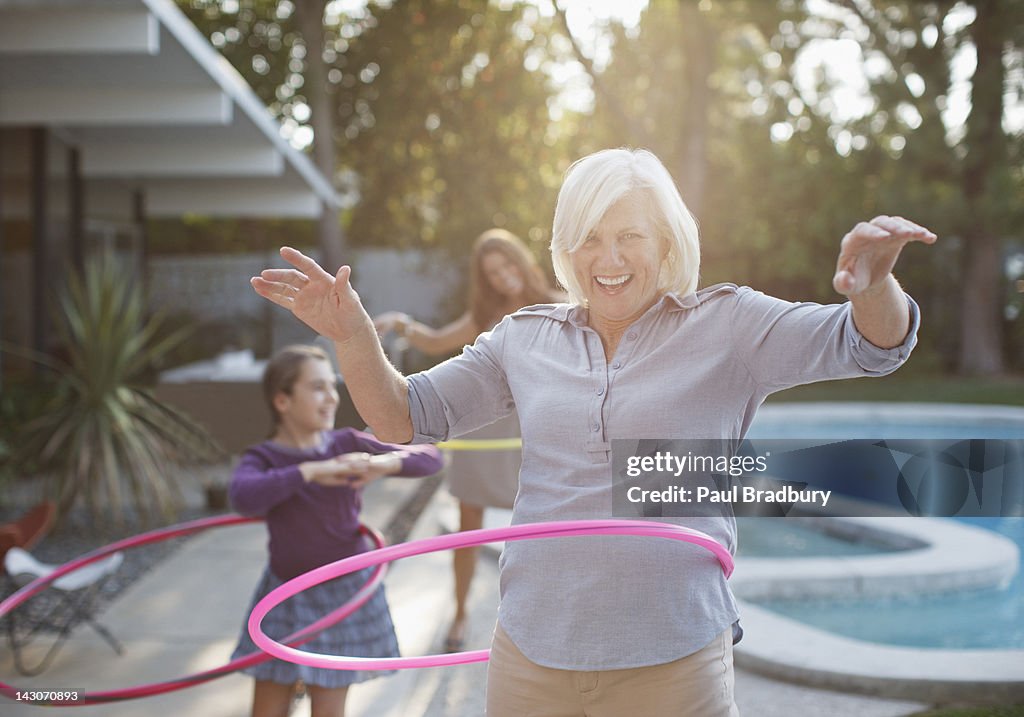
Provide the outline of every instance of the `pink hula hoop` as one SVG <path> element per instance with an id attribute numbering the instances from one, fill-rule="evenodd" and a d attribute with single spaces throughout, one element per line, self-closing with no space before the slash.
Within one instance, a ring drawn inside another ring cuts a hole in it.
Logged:
<path id="1" fill-rule="evenodd" d="M 618 535 L 660 537 L 691 543 L 710 551 L 719 562 L 726 577 L 730 577 L 734 567 L 733 558 L 727 549 L 703 532 L 671 524 L 632 520 L 574 520 L 523 524 L 502 528 L 482 529 L 432 537 L 362 553 L 312 570 L 285 583 L 269 593 L 256 604 L 248 620 L 249 634 L 257 646 L 274 657 L 297 664 L 320 668 L 343 670 L 391 670 L 446 666 L 485 661 L 489 658 L 489 649 L 403 658 L 368 658 L 328 655 L 302 651 L 273 640 L 261 630 L 262 620 L 273 608 L 302 591 L 332 579 L 372 566 L 377 566 L 402 558 L 449 549 L 474 546 L 492 542 L 573 536 Z"/>
<path id="2" fill-rule="evenodd" d="M 0 617 L 4 616 L 47 588 L 55 580 L 116 552 L 191 534 L 208 529 L 263 521 L 262 518 L 252 518 L 235 515 L 224 515 L 190 521 L 132 536 L 92 551 L 57 568 L 53 573 L 33 581 L 0 602 Z M 197 685 L 272 659 L 270 654 L 259 652 L 243 656 L 216 668 L 179 677 L 171 680 L 112 690 L 81 693 L 78 700 L 41 700 L 30 703 L 39 706 L 58 706 L 62 707 L 85 706 L 114 701 L 120 701 L 158 695 Z M 355 612 L 372 596 L 386 574 L 386 566 L 380 565 L 349 601 L 310 625 L 284 638 L 285 643 L 296 647 L 309 641 L 318 633 Z M 362 523 L 359 532 L 370 538 L 377 550 L 385 546 L 383 535 Z M 31 692 L 0 682 L 0 695 L 15 700 L 17 692 Z"/>

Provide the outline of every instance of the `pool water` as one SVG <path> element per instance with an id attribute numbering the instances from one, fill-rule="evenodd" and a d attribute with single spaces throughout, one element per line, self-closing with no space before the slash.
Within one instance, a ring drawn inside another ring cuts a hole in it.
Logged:
<path id="1" fill-rule="evenodd" d="M 897 551 L 888 544 L 867 540 L 854 541 L 846 537 L 833 536 L 807 524 L 800 518 L 769 518 L 741 517 L 737 520 L 738 543 L 737 556 L 742 557 L 765 558 L 795 558 L 830 557 L 867 555 Z"/>
<path id="2" fill-rule="evenodd" d="M 777 600 L 758 602 L 763 606 L 787 617 L 824 630 L 857 639 L 900 646 L 955 649 L 1024 649 L 1024 578 L 1019 570 L 1010 584 L 1002 588 L 964 591 L 935 595 L 920 595 L 851 600 Z M 1024 518 L 960 518 L 956 520 L 997 532 L 1015 541 L 1024 556 Z M 784 558 L 787 554 L 786 546 L 803 539 L 786 537 L 790 527 L 781 525 L 784 521 L 774 520 L 769 532 L 780 531 L 779 537 L 770 539 L 782 548 L 770 555 Z M 743 532 L 741 528 L 740 554 L 743 554 Z"/>
<path id="3" fill-rule="evenodd" d="M 867 599 L 767 601 L 762 605 L 792 619 L 838 634 L 868 641 L 910 647 L 960 649 L 1024 649 L 1024 578 L 1019 570 L 1009 585 L 999 588 L 953 592 L 937 595 L 914 595 Z M 1024 412 L 1020 408 L 939 404 L 842 404 L 790 405 L 765 406 L 752 424 L 748 437 L 767 439 L 954 439 L 977 438 L 1012 440 L 1024 439 Z M 856 555 L 885 552 L 885 548 L 857 543 L 842 545 L 845 541 L 813 532 L 790 519 L 748 519 L 739 521 L 739 554 L 754 557 L 796 557 Z M 1024 558 L 1024 517 L 957 518 L 956 520 L 995 531 L 1015 541 Z"/>

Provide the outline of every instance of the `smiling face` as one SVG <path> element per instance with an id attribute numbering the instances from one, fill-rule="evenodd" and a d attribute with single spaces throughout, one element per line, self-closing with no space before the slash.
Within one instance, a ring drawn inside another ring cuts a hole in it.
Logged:
<path id="1" fill-rule="evenodd" d="M 638 318 L 657 301 L 661 293 L 658 282 L 662 262 L 666 252 L 665 243 L 659 238 L 646 201 L 637 192 L 630 192 L 610 207 L 584 242 L 570 254 L 571 267 L 589 308 L 591 325 L 600 333 L 605 330 L 623 329 Z"/>
<path id="2" fill-rule="evenodd" d="M 274 397 L 274 407 L 280 419 L 279 426 L 288 437 L 301 441 L 334 427 L 339 398 L 336 387 L 336 379 L 331 365 L 328 361 L 315 358 L 306 358 L 303 362 L 297 378 L 289 391 L 278 391 Z"/>
<path id="3" fill-rule="evenodd" d="M 506 299 L 512 299 L 521 295 L 525 289 L 525 279 L 520 270 L 505 254 L 498 250 L 487 251 L 481 258 L 480 265 L 484 278 L 496 292 Z"/>

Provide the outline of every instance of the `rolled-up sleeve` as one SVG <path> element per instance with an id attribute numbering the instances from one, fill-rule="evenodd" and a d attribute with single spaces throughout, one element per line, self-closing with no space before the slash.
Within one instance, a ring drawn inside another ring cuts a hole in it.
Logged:
<path id="1" fill-rule="evenodd" d="M 919 308 L 912 298 L 906 295 L 910 317 L 910 329 L 902 344 L 893 348 L 881 348 L 868 341 L 855 326 L 850 303 L 823 305 L 806 302 L 793 303 L 773 298 L 745 287 L 738 292 L 736 307 L 730 326 L 734 347 L 753 378 L 761 387 L 770 392 L 817 381 L 865 376 L 882 376 L 896 370 L 909 356 L 916 343 L 920 317 Z"/>
<path id="2" fill-rule="evenodd" d="M 512 320 L 506 318 L 491 331 L 482 334 L 472 346 L 465 347 L 463 353 L 428 370 L 408 377 L 408 398 L 410 414 L 414 430 L 413 443 L 434 442 L 456 437 L 491 423 L 511 413 L 514 407 L 503 364 L 503 353 Z"/>
<path id="3" fill-rule="evenodd" d="M 894 371 L 905 362 L 917 343 L 917 334 L 920 324 L 920 309 L 914 300 L 908 295 L 904 293 L 910 314 L 910 328 L 903 342 L 898 346 L 891 348 L 882 348 L 873 344 L 864 337 L 857 328 L 854 319 L 850 303 L 845 304 L 847 329 L 851 345 L 851 352 L 858 365 L 868 374 L 885 375 Z"/>

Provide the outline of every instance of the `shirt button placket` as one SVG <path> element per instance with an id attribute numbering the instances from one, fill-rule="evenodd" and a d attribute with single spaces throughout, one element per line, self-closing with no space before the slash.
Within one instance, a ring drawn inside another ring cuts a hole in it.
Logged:
<path id="1" fill-rule="evenodd" d="M 605 363 L 604 378 L 604 385 L 598 387 L 596 392 L 597 396 L 600 400 L 595 401 L 596 407 L 596 414 L 599 418 L 603 413 L 603 404 L 606 399 L 605 396 L 610 390 L 611 384 L 613 381 L 612 372 L 608 369 L 617 370 L 620 366 L 620 361 L 615 361 L 610 367 Z M 599 423 L 595 422 L 593 427 L 595 432 L 600 429 Z"/>
<path id="2" fill-rule="evenodd" d="M 602 382 L 595 390 L 592 406 L 589 429 L 592 434 L 599 434 L 602 429 L 601 418 L 603 414 L 603 408 L 604 398 L 609 386 L 608 368 L 604 358 L 604 351 L 596 334 L 588 335 L 588 341 L 593 341 L 593 347 L 591 366 L 592 375 Z"/>

